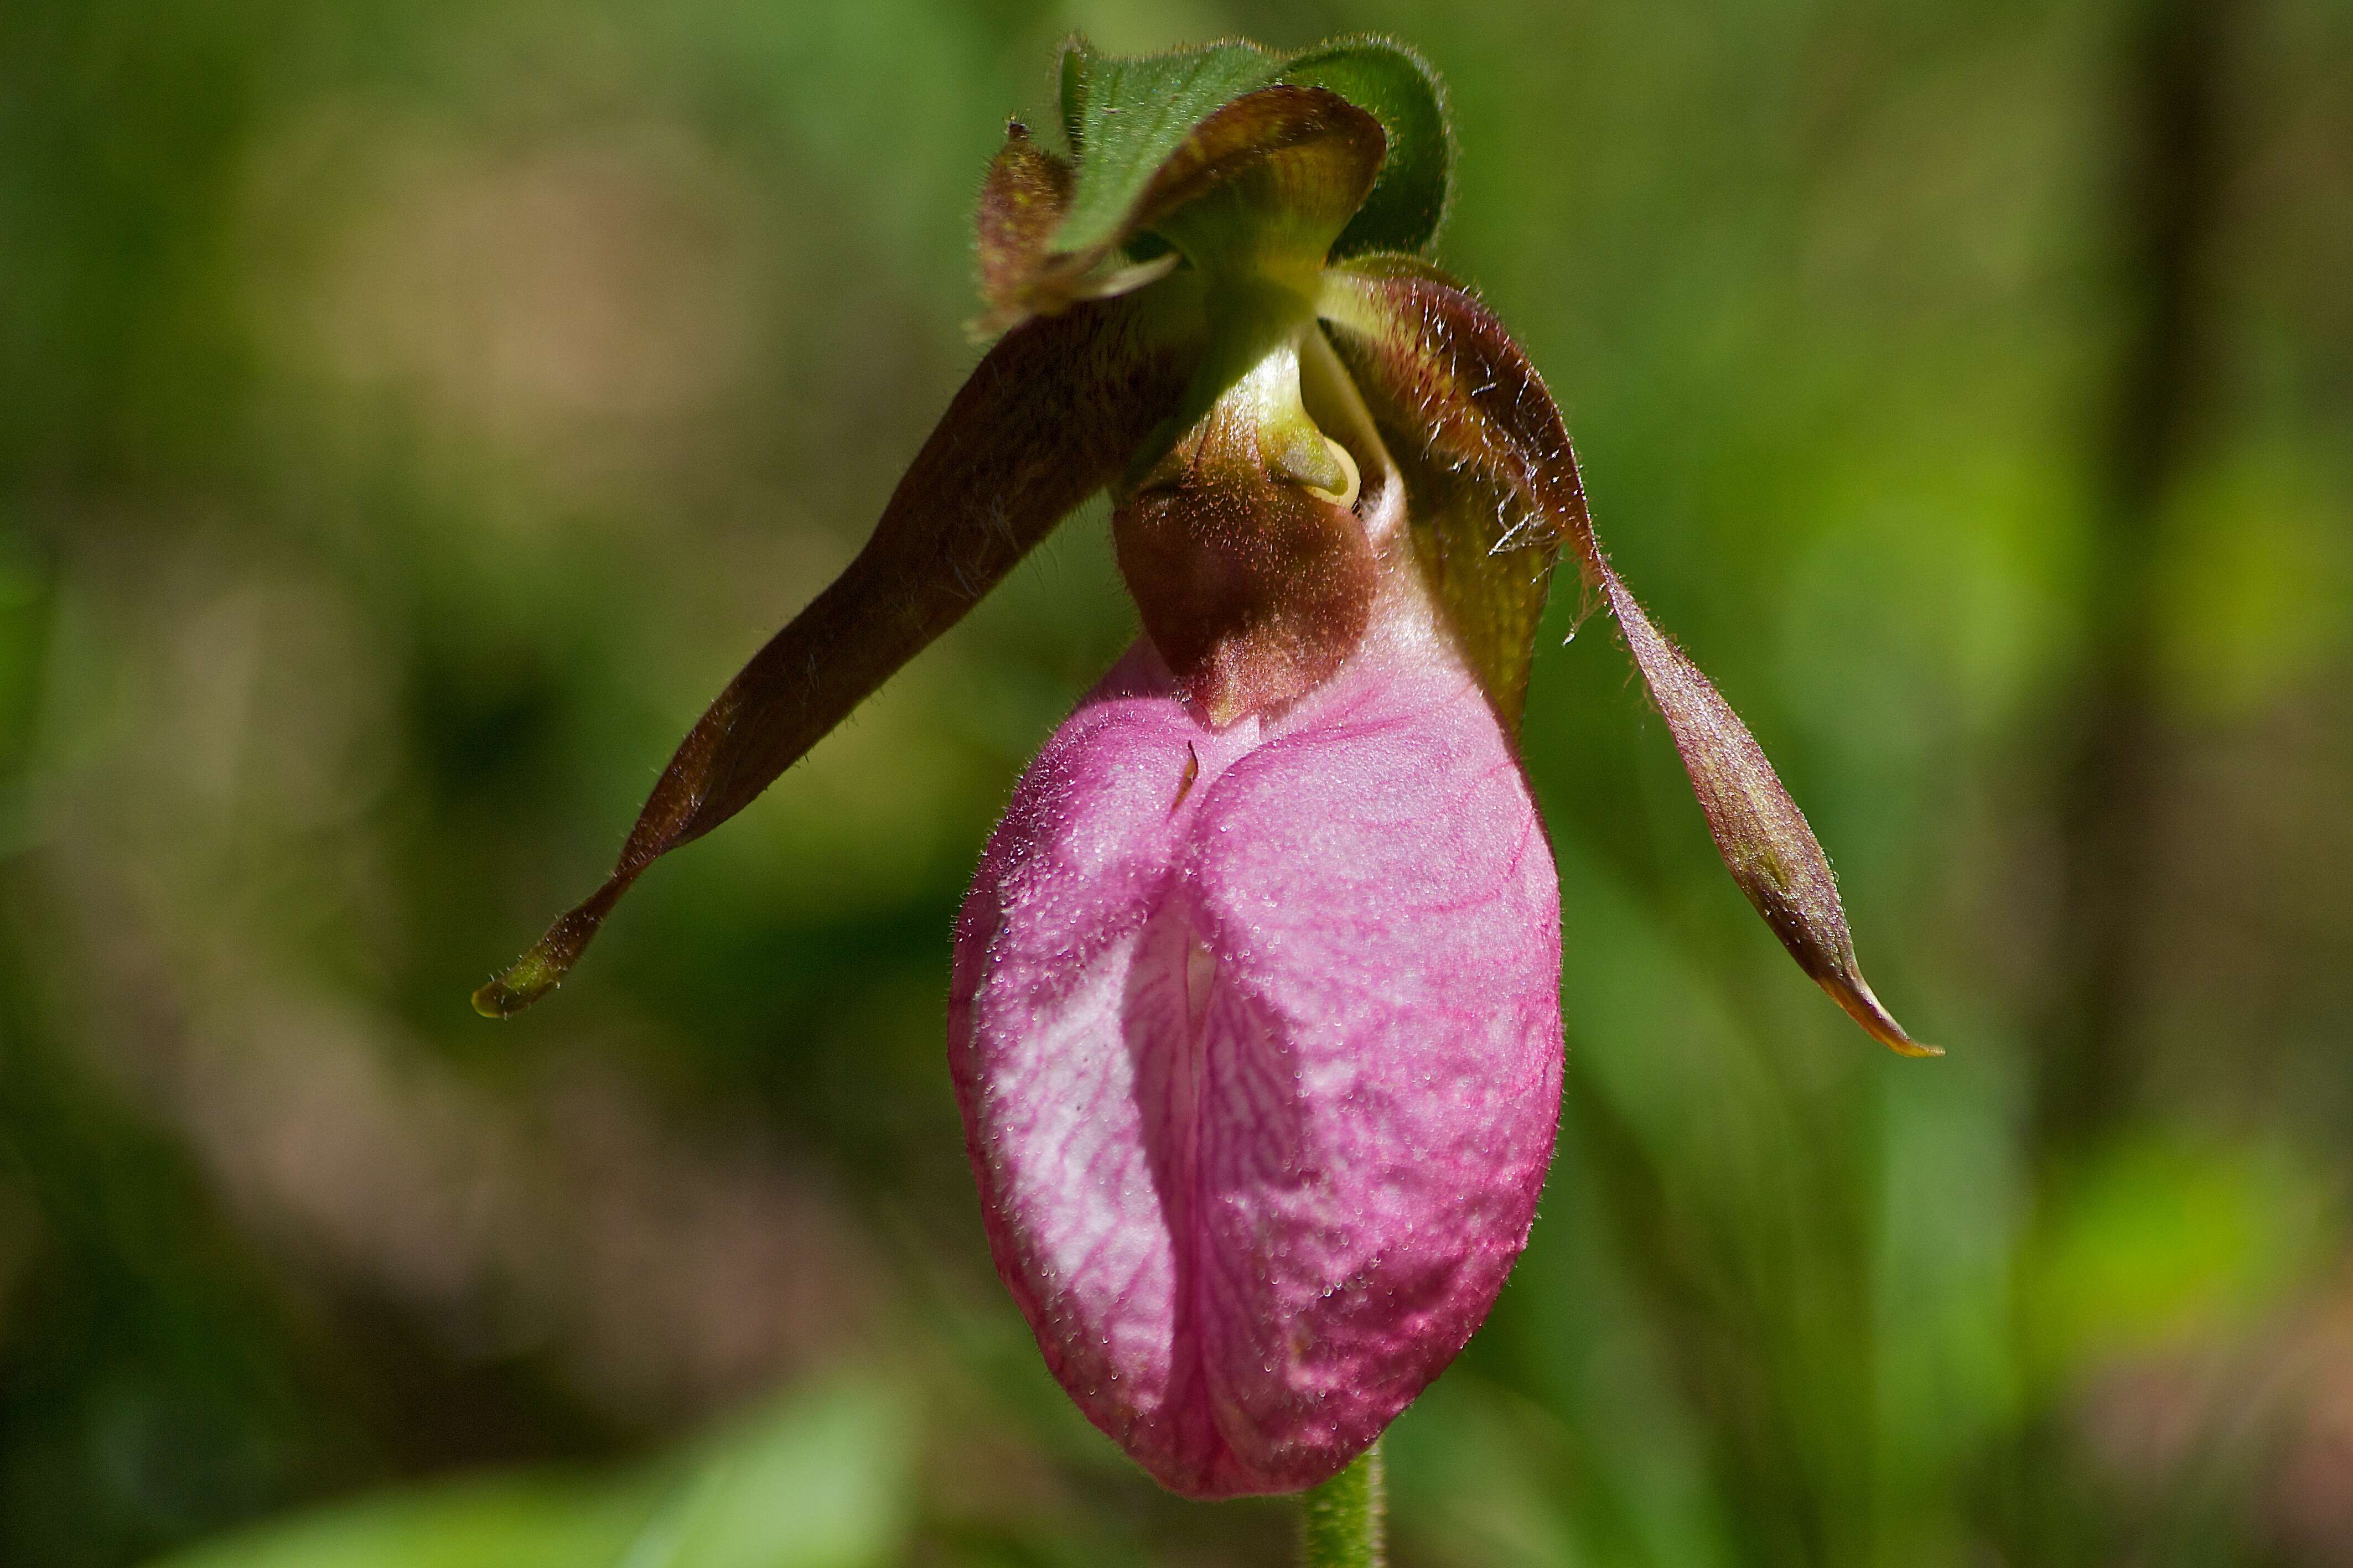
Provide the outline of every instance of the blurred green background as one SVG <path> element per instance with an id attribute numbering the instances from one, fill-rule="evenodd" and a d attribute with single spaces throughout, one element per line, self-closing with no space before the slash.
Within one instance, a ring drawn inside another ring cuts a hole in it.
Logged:
<path id="1" fill-rule="evenodd" d="M 1275 5 L 988 0 L 21 0 L 0 6 L 0 1563 L 727 1567 L 1282 1563 L 1289 1509 L 1166 1498 L 1060 1398 L 988 1267 L 942 1055 L 948 931 L 966 876 L 1020 765 L 1134 630 L 1092 510 L 749 813 L 648 879 L 564 994 L 502 1028 L 473 1016 L 466 994 L 598 878 L 671 744 L 737 665 L 846 560 L 973 357 L 966 208 L 1007 112 L 1046 106 L 1053 47 L 1073 26 L 1127 52 L 1242 30 L 1280 47 L 1377 28 L 1414 41 L 1451 80 L 1463 156 L 1443 261 L 1480 287 L 1543 365 L 1578 436 L 1601 531 L 1631 583 L 1742 707 L 1836 858 L 1872 978 L 1943 1062 L 1889 1058 L 1804 982 L 1730 886 L 1620 647 L 1562 594 L 1535 667 L 1526 746 L 1565 887 L 1569 1081 L 1559 1157 L 1530 1250 L 1487 1329 L 1389 1439 L 1400 1565 L 2353 1563 L 2353 7 L 2342 0 Z"/>

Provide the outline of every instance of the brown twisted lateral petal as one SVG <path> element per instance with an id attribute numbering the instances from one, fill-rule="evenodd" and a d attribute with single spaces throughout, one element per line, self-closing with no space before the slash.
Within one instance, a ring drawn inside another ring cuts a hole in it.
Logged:
<path id="1" fill-rule="evenodd" d="M 1433 444 L 1419 424 L 1424 398 L 1400 399 L 1394 377 L 1374 370 L 1364 358 L 1364 346 L 1344 334 L 1335 334 L 1335 346 L 1358 373 L 1356 377 L 1405 488 L 1416 560 L 1451 632 L 1510 733 L 1519 731 L 1536 631 L 1559 552 L 1561 533 L 1502 464 L 1465 461 Z M 1380 274 L 1409 272 L 1452 287 L 1438 268 L 1409 256 L 1384 255 L 1365 259 Z"/>
<path id="2" fill-rule="evenodd" d="M 977 365 L 894 490 L 871 539 L 841 575 L 758 652 L 694 725 L 653 790 L 607 882 L 554 924 L 537 945 L 473 996 L 478 1012 L 510 1016 L 560 984 L 619 898 L 653 861 L 739 812 L 897 669 L 956 622 L 1065 515 L 1115 477 L 1147 434 L 1177 405 L 1198 351 L 1132 299 L 1081 306 L 1011 331 Z"/>
<path id="3" fill-rule="evenodd" d="M 1654 700 L 1665 720 L 1730 876 L 1806 972 L 1875 1038 L 1905 1056 L 1942 1054 L 1911 1038 L 1872 992 L 1857 963 L 1834 874 L 1813 833 L 1748 730 L 1695 665 L 1657 630 L 1610 565 L 1594 532 L 1567 428 L 1539 374 L 1491 311 L 1445 276 L 1415 258 L 1366 258 L 1328 272 L 1320 311 L 1384 433 L 1436 471 L 1480 476 L 1515 493 L 1576 553 L 1587 583 L 1607 600 Z M 1508 553 L 1509 539 L 1497 537 L 1498 554 Z"/>

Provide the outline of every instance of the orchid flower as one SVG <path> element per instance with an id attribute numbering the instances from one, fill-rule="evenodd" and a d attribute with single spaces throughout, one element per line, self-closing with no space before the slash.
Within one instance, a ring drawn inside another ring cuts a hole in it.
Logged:
<path id="1" fill-rule="evenodd" d="M 1878 1040 L 1922 1056 L 1862 978 L 1828 861 L 1747 729 L 1624 587 L 1596 539 L 1565 424 L 1536 370 L 1482 301 L 1423 258 L 1447 206 L 1453 153 L 1440 84 L 1419 58 L 1390 42 L 1352 38 L 1289 57 L 1238 42 L 1130 60 L 1071 45 L 1062 60 L 1062 155 L 1014 122 L 980 192 L 977 253 L 990 348 L 914 459 L 862 553 L 737 676 L 677 750 L 607 882 L 475 1001 L 507 1016 L 558 984 L 622 893 L 656 858 L 733 816 L 975 602 L 1085 497 L 1109 488 L 1117 556 L 1143 635 L 1044 747 L 987 847 L 955 935 L 948 1053 L 995 1262 L 1056 1376 L 1086 1415 L 1167 1487 L 1196 1498 L 1300 1489 L 1335 1475 L 1444 1368 L 1484 1319 L 1526 1238 L 1555 1141 L 1563 1065 L 1557 878 L 1515 747 L 1537 623 L 1562 547 L 1623 632 L 1732 877 L 1806 972 Z"/>

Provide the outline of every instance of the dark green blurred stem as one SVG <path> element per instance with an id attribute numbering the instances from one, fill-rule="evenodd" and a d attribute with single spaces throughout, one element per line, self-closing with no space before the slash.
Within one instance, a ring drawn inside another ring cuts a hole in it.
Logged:
<path id="1" fill-rule="evenodd" d="M 1377 1441 L 1336 1477 L 1305 1494 L 1303 1500 L 1301 1561 L 1303 1568 L 1380 1568 L 1386 1562 L 1385 1462 Z"/>
<path id="2" fill-rule="evenodd" d="M 2058 802 L 2062 865 L 2054 988 L 2036 1106 L 2042 1146 L 2056 1152 L 2094 1140 L 2126 1105 L 2134 1082 L 2129 1045 L 2146 1002 L 2142 931 L 2163 882 L 2164 799 L 2177 747 L 2155 685 L 2160 630 L 2161 508 L 2194 457 L 2211 374 L 2205 268 L 2214 242 L 2227 168 L 2221 130 L 2228 116 L 2232 49 L 2250 8 L 2240 0 L 2153 0 L 2132 20 L 2127 77 L 2118 84 L 2123 119 L 2116 206 L 2123 251 L 2114 258 L 2125 314 L 2109 399 L 2087 577 L 2087 659 L 2073 699 Z"/>
<path id="3" fill-rule="evenodd" d="M 2168 715 L 2159 680 L 2167 542 L 2160 522 L 2169 496 L 2196 460 L 2215 397 L 2211 258 L 2223 221 L 2237 45 L 2254 7 L 2244 0 L 2147 0 L 2123 20 L 2114 214 L 2117 344 L 2104 409 L 2086 571 L 2085 656 L 2056 735 L 2059 900 L 2053 921 L 2052 987 L 2041 1026 L 2033 1140 L 2045 1206 L 2057 1200 L 2074 1159 L 2115 1132 L 2146 1077 L 2136 1048 L 2155 1002 L 2147 932 L 2163 910 L 2169 861 L 2168 800 L 2182 773 L 2181 735 Z M 2008 1561 L 2061 1563 L 2111 1560 L 2122 1541 L 2158 1546 L 2172 1532 L 2163 1510 L 2120 1515 L 2081 1489 L 2075 1416 L 2063 1403 L 2041 1410 L 2005 1457 L 1997 1488 L 1995 1534 Z M 2021 1364 L 2031 1364 L 2034 1308 L 2022 1295 L 2017 1304 Z"/>

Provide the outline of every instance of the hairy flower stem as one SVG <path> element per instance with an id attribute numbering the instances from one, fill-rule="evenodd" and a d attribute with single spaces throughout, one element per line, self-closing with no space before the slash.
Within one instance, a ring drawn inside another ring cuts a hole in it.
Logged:
<path id="1" fill-rule="evenodd" d="M 1337 1476 L 1303 1494 L 1301 1534 L 1303 1568 L 1380 1568 L 1386 1563 L 1385 1464 L 1377 1440 Z"/>

